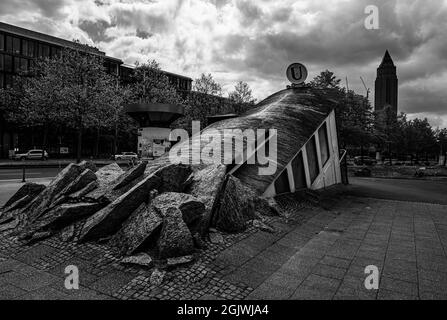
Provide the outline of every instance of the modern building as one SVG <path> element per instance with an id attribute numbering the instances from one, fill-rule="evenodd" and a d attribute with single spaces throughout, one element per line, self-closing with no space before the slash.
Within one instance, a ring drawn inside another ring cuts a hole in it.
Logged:
<path id="1" fill-rule="evenodd" d="M 21 69 L 28 69 L 32 67 L 34 60 L 39 57 L 51 57 L 59 54 L 63 48 L 68 48 L 79 49 L 79 45 L 75 42 L 66 40 L 12 25 L 0 22 L 0 88 L 5 88 L 13 86 L 14 76 L 18 74 Z M 40 142 L 29 140 L 35 136 L 29 133 L 25 134 L 5 121 L 0 113 L 0 158 L 7 158 L 12 150 L 19 148 L 24 149 L 34 147 L 34 144 L 38 146 Z M 104 52 L 92 47 L 88 48 L 82 48 L 90 53 L 104 57 L 104 66 L 108 73 L 118 76 L 122 83 L 130 83 L 134 66 L 125 65 L 121 59 L 108 56 Z M 192 79 L 184 76 L 164 71 L 162 71 L 168 78 L 171 84 L 176 87 L 179 91 L 191 91 Z"/>
<path id="2" fill-rule="evenodd" d="M 383 109 L 388 106 L 390 106 L 393 112 L 397 115 L 398 109 L 398 80 L 396 72 L 396 67 L 387 49 L 380 65 L 377 69 L 377 77 L 375 81 L 375 106 L 374 110 L 379 111 Z"/>

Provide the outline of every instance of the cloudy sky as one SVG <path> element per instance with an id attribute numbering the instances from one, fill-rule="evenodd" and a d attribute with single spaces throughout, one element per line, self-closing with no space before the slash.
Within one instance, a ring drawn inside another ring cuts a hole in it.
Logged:
<path id="1" fill-rule="evenodd" d="M 143 62 L 150 58 L 159 61 L 163 69 L 195 78 L 202 73 L 211 73 L 229 92 L 237 81 L 242 80 L 250 84 L 256 97 L 260 99 L 286 86 L 285 69 L 290 62 L 300 61 L 308 67 L 310 79 L 324 69 L 332 70 L 345 83 L 346 76 L 351 89 L 364 94 L 365 90 L 359 80 L 362 76 L 373 93 L 376 70 L 386 49 L 390 52 L 398 68 L 399 88 L 399 109 L 413 117 L 428 117 L 433 126 L 447 127 L 447 0 L 283 0 L 279 1 L 255 0 L 30 0 L 0 0 L 0 21 L 13 24 L 67 39 L 78 39 L 101 49 L 111 56 L 120 58 L 126 63 Z M 369 5 L 376 5 L 379 10 L 379 30 L 369 30 L 364 27 L 365 9 Z"/>

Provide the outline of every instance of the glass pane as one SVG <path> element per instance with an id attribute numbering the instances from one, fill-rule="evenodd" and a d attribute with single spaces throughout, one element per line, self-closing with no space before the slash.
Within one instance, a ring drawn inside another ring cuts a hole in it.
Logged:
<path id="1" fill-rule="evenodd" d="M 4 75 L 1 71 L 0 73 L 0 89 L 3 88 L 4 88 Z"/>
<path id="2" fill-rule="evenodd" d="M 13 50 L 13 44 L 12 37 L 8 36 L 6 36 L 6 49 L 8 52 L 12 52 Z"/>
<path id="3" fill-rule="evenodd" d="M 35 56 L 34 51 L 35 45 L 34 45 L 35 43 L 31 41 L 28 41 L 28 54 L 26 54 L 30 57 L 34 57 Z"/>
<path id="4" fill-rule="evenodd" d="M 327 130 L 326 123 L 324 123 L 322 127 L 321 126 L 318 132 L 320 146 L 320 150 L 322 165 L 323 166 L 325 165 L 329 158 L 329 147 L 328 143 Z"/>
<path id="5" fill-rule="evenodd" d="M 306 145 L 306 152 L 309 171 L 311 182 L 312 184 L 314 181 L 319 173 L 319 166 L 318 162 L 316 144 L 315 140 L 315 136 L 312 136 L 312 137 Z"/>
<path id="6" fill-rule="evenodd" d="M 42 57 L 43 55 L 43 45 L 39 43 L 37 46 L 38 46 L 37 55 L 37 57 Z"/>
<path id="7" fill-rule="evenodd" d="M 12 72 L 12 56 L 8 55 L 4 55 L 4 67 L 5 71 Z"/>
<path id="8" fill-rule="evenodd" d="M 4 49 L 4 39 L 5 41 L 4 37 L 5 38 L 3 34 L 0 34 L 0 51 L 3 51 Z"/>
<path id="9" fill-rule="evenodd" d="M 26 55 L 24 56 L 28 55 L 28 41 L 26 40 L 22 40 L 22 55 Z"/>
<path id="10" fill-rule="evenodd" d="M 47 45 L 43 45 L 43 56 L 45 57 L 49 57 L 50 55 L 50 47 Z"/>
<path id="11" fill-rule="evenodd" d="M 13 52 L 17 54 L 20 54 L 20 39 L 18 38 L 13 38 Z"/>
<path id="12" fill-rule="evenodd" d="M 0 54 L 0 71 L 3 71 L 4 69 L 4 55 L 2 54 Z"/>
<path id="13" fill-rule="evenodd" d="M 293 159 L 292 164 L 293 175 L 294 177 L 295 189 L 298 190 L 304 188 L 308 187 L 307 186 L 304 168 L 303 157 L 302 152 L 298 152 L 300 153 Z"/>
<path id="14" fill-rule="evenodd" d="M 21 70 L 26 70 L 27 72 L 28 68 L 28 59 L 22 58 L 20 60 L 20 66 Z"/>
<path id="15" fill-rule="evenodd" d="M 276 194 L 278 194 L 287 193 L 291 191 L 288 179 L 287 169 L 285 169 L 277 179 L 274 184 L 275 184 L 275 188 Z"/>
<path id="16" fill-rule="evenodd" d="M 12 87 L 13 81 L 12 75 L 10 74 L 5 74 L 5 87 Z"/>
<path id="17" fill-rule="evenodd" d="M 16 72 L 16 73 L 20 71 L 20 58 L 16 57 L 14 57 L 14 72 Z"/>

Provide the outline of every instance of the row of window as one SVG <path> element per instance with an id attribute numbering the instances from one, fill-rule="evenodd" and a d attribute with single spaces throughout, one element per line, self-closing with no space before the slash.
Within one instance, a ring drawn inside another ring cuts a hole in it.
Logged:
<path id="1" fill-rule="evenodd" d="M 0 52 L 0 71 L 8 72 L 13 73 L 17 73 L 21 70 L 29 70 L 32 66 L 34 62 L 32 59 L 22 58 L 6 54 L 1 54 Z"/>
<path id="2" fill-rule="evenodd" d="M 11 87 L 13 84 L 13 75 L 11 74 L 5 73 L 0 71 L 0 88 L 4 88 Z"/>
<path id="3" fill-rule="evenodd" d="M 321 164 L 321 168 L 323 168 L 329 159 L 330 153 L 326 122 L 319 129 L 316 135 L 313 135 L 311 139 L 305 145 L 309 174 L 311 185 L 320 173 L 320 165 L 317 152 L 316 138 L 318 137 L 319 141 Z M 308 187 L 305 174 L 304 160 L 301 150 L 293 160 L 291 164 L 295 188 L 297 190 Z M 274 182 L 276 194 L 279 194 L 291 192 L 288 174 L 288 170 L 286 168 Z"/>
<path id="4" fill-rule="evenodd" d="M 22 39 L 0 33 L 0 51 L 6 52 L 33 58 L 34 57 L 49 57 L 59 55 L 61 51 L 61 47 L 50 46 L 50 45 L 35 41 L 26 39 Z"/>

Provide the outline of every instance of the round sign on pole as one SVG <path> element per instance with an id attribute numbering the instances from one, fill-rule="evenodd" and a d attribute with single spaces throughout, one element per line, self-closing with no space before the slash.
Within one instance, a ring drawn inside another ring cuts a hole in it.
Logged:
<path id="1" fill-rule="evenodd" d="M 304 83 L 308 75 L 307 69 L 306 68 L 303 64 L 299 63 L 294 63 L 288 66 L 286 74 L 289 81 L 293 84 L 299 84 Z"/>

